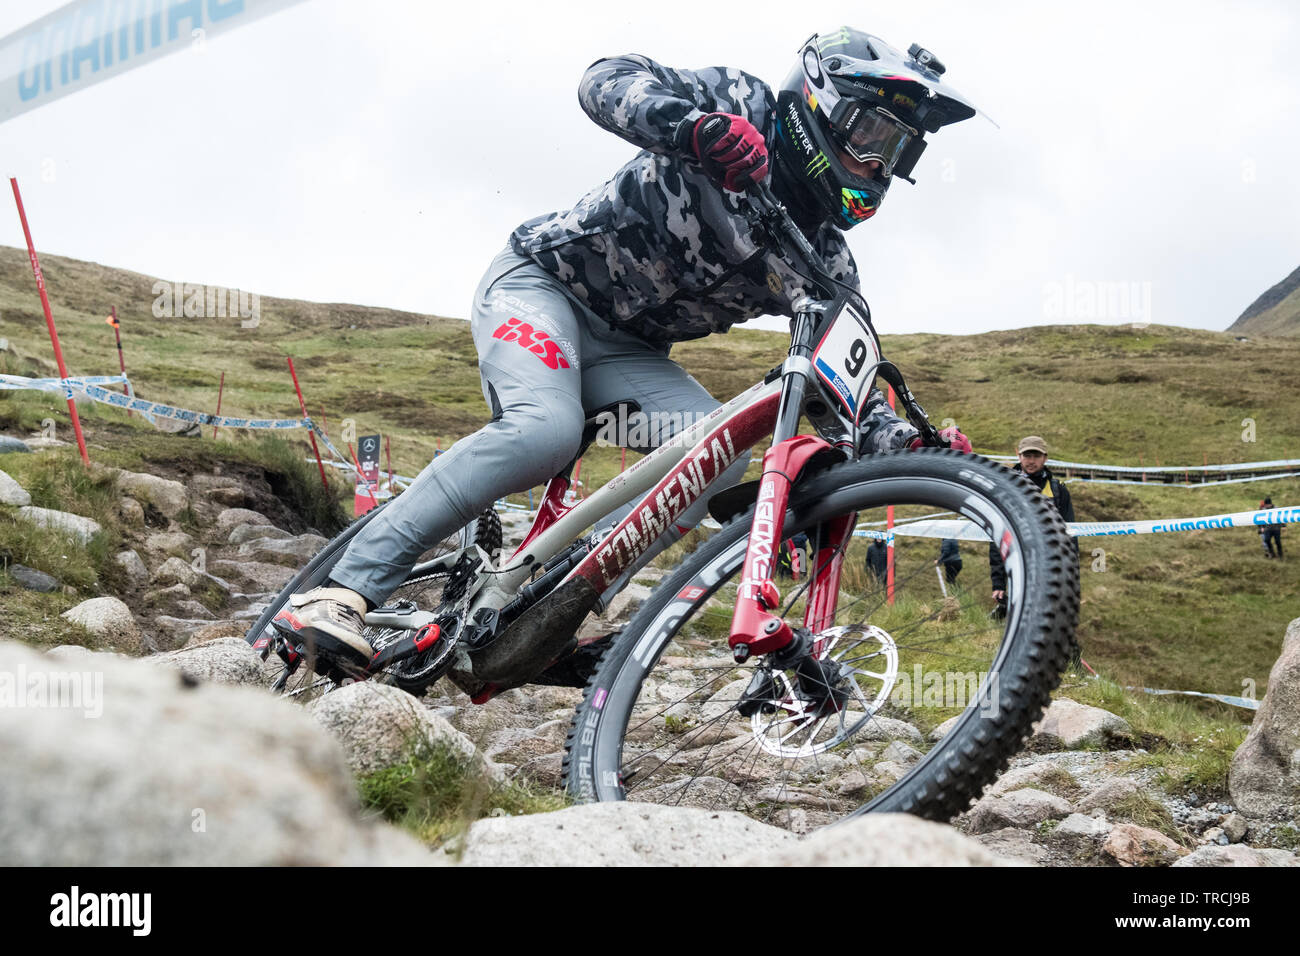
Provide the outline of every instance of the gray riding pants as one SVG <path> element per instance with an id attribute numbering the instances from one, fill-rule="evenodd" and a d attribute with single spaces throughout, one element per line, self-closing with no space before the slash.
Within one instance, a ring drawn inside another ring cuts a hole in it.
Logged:
<path id="1" fill-rule="evenodd" d="M 648 452 L 720 404 L 703 387 L 668 357 L 668 347 L 655 347 L 630 334 L 615 331 L 567 293 L 561 283 L 530 260 L 507 249 L 495 258 L 476 291 L 470 325 L 478 355 L 483 391 L 493 417 L 483 428 L 459 441 L 427 465 L 412 484 L 356 535 L 330 576 L 379 606 L 398 587 L 425 550 L 464 526 L 495 500 L 545 483 L 577 455 L 586 417 L 617 402 L 637 402 L 644 417 L 620 436 L 633 451 Z M 707 501 L 701 498 L 636 563 L 641 566 L 696 525 L 707 513 Z M 743 455 L 719 480 L 714 492 L 742 480 L 749 458 Z M 612 517 L 619 521 L 631 508 L 627 505 Z"/>

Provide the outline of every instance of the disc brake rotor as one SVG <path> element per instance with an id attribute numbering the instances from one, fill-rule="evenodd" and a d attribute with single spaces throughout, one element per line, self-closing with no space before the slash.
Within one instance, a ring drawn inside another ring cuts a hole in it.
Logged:
<path id="1" fill-rule="evenodd" d="M 810 695 L 800 684 L 794 671 L 781 670 L 771 673 L 771 695 L 751 716 L 752 733 L 759 748 L 781 758 L 807 758 L 844 744 L 863 728 L 888 699 L 898 679 L 898 652 L 891 635 L 874 625 L 832 627 L 814 636 L 813 656 L 837 669 L 837 675 L 827 693 Z"/>

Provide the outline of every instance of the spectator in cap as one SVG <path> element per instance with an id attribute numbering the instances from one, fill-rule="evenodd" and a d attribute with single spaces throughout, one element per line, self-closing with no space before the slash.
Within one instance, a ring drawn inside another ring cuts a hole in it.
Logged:
<path id="1" fill-rule="evenodd" d="M 1017 447 L 1019 461 L 1012 469 L 1022 473 L 1045 495 L 1051 499 L 1064 521 L 1072 523 L 1075 519 L 1073 507 L 1068 490 L 1051 472 L 1046 466 L 1048 448 L 1043 438 L 1033 435 L 1022 438 Z M 1004 565 L 996 541 L 989 547 L 992 595 L 997 604 L 997 613 L 1001 616 L 1006 614 L 1006 575 Z M 1072 538 L 1075 550 L 1077 561 L 1077 541 Z"/>
<path id="2" fill-rule="evenodd" d="M 1266 558 L 1283 558 L 1281 538 L 1282 523 L 1260 525 L 1259 531 Z M 1266 497 L 1260 504 L 1260 511 L 1274 508 L 1271 498 Z M 1274 555 L 1274 545 L 1277 549 Z"/>

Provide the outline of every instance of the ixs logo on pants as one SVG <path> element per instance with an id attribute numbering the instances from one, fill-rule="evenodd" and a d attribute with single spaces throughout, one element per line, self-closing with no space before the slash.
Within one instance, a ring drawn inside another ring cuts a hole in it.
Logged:
<path id="1" fill-rule="evenodd" d="M 571 367 L 558 343 L 553 340 L 547 333 L 539 330 L 517 318 L 512 317 L 494 331 L 493 337 L 508 342 L 516 342 L 541 359 L 547 367 L 553 370 Z"/>

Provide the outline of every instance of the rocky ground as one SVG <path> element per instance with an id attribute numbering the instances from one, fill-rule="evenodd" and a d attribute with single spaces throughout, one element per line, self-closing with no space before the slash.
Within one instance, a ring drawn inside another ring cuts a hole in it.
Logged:
<path id="1" fill-rule="evenodd" d="M 480 821 L 436 851 L 361 811 L 356 780 L 406 760 L 415 741 L 435 741 L 479 765 L 486 780 L 558 788 L 564 742 L 580 692 L 569 688 L 529 687 L 507 692 L 483 708 L 439 688 L 420 701 L 388 685 L 355 684 L 306 702 L 278 699 L 265 692 L 279 667 L 262 663 L 242 638 L 254 617 L 326 540 L 300 523 L 267 488 L 239 474 L 192 475 L 185 481 L 114 470 L 129 546 L 115 556 L 131 586 L 122 594 L 85 600 L 64 615 L 98 638 L 98 652 L 68 644 L 42 654 L 15 642 L 0 642 L 0 674 L 100 673 L 104 682 L 102 715 L 90 719 L 74 709 L 18 705 L 0 727 L 9 772 L 0 776 L 0 842 L 10 863 L 64 864 L 189 863 L 586 864 L 657 865 L 802 863 L 1099 866 L 1300 865 L 1290 841 L 1300 788 L 1300 620 L 1292 624 L 1253 729 L 1234 760 L 1227 801 L 1204 802 L 1162 791 L 1123 719 L 1063 698 L 1053 703 L 1024 752 L 978 802 L 949 826 L 890 816 L 861 820 L 831 836 L 816 828 L 870 787 L 903 774 L 946 728 L 926 737 L 913 724 L 887 719 L 847 755 L 831 754 L 797 782 L 773 825 L 708 806 L 602 805 Z M 96 532 L 82 516 L 35 508 L 19 484 L 0 471 L 0 504 L 24 520 L 86 538 Z M 603 634 L 624 622 L 658 575 L 651 569 L 585 632 Z M 13 577 L 35 590 L 60 585 L 31 569 L 15 569 Z M 506 514 L 507 539 L 522 534 L 522 517 Z"/>

